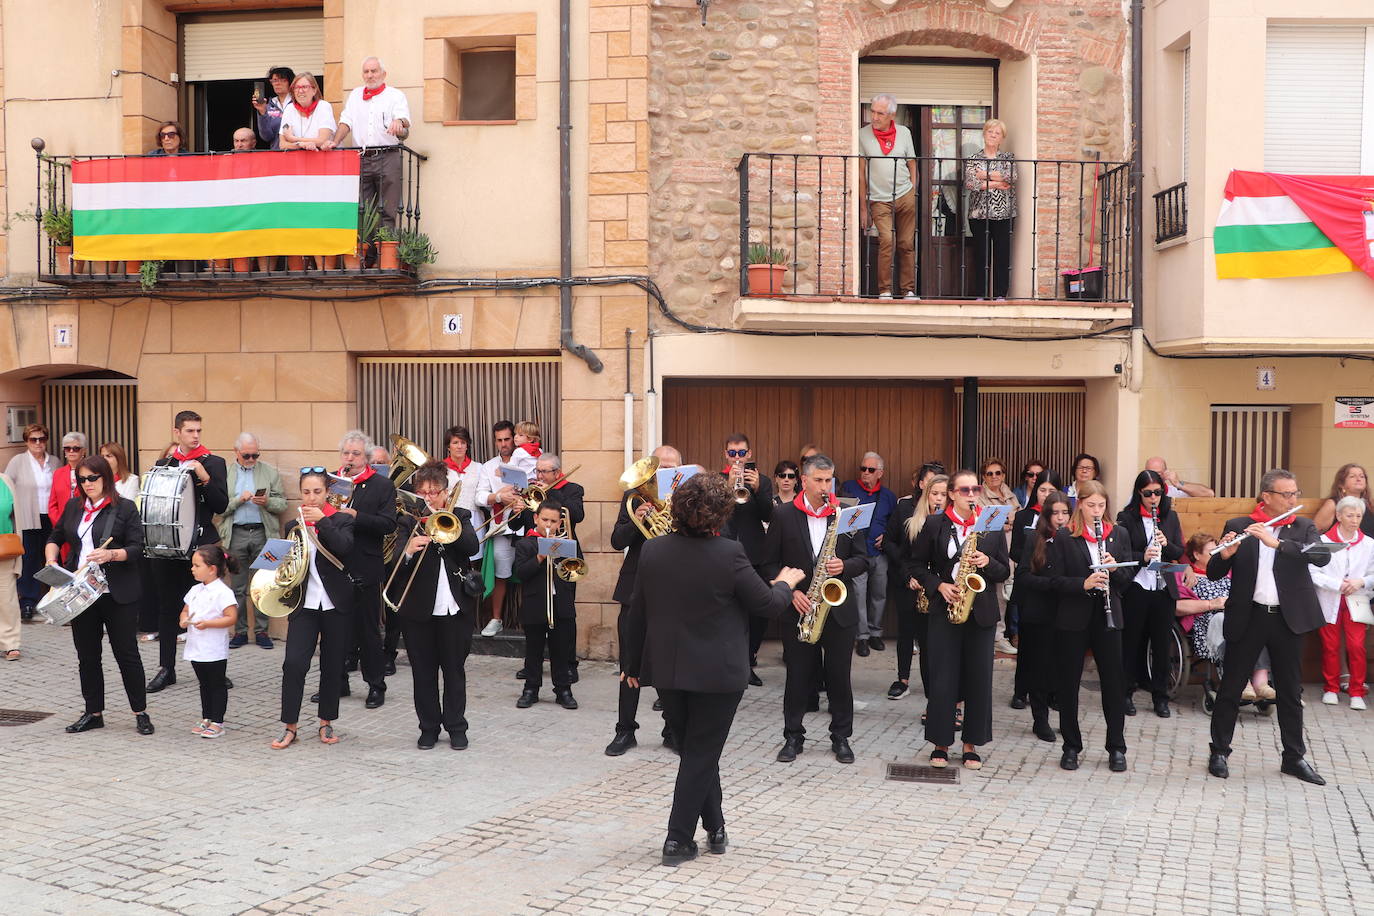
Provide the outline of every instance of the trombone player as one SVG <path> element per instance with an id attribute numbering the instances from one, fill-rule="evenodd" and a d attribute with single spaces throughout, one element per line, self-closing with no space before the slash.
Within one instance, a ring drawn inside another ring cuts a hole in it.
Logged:
<path id="1" fill-rule="evenodd" d="M 555 454 L 543 453 L 536 461 L 534 476 L 530 483 L 543 487 L 550 496 L 556 496 L 560 504 L 567 509 L 571 527 L 570 537 L 575 537 L 576 526 L 585 519 L 584 501 L 585 493 L 584 488 L 563 475 L 560 457 Z M 511 527 L 528 529 L 534 526 L 534 507 L 526 503 L 517 519 Z"/>
<path id="2" fill-rule="evenodd" d="M 547 564 L 552 561 L 556 569 L 561 562 L 538 553 L 538 538 L 573 538 L 566 522 L 565 508 L 557 495 L 551 494 L 541 504 L 526 535 L 517 539 L 515 547 L 514 574 L 521 580 L 523 592 L 520 610 L 520 621 L 526 640 L 524 688 L 516 704 L 517 708 L 527 708 L 539 700 L 539 692 L 542 685 L 544 652 L 547 643 L 550 662 L 550 672 L 556 702 L 565 709 L 578 709 L 578 704 L 571 692 L 572 666 L 576 644 L 576 581 L 552 573 Z M 578 544 L 577 554 L 580 561 L 583 552 Z"/>
<path id="3" fill-rule="evenodd" d="M 405 640 L 413 677 L 415 706 L 420 732 L 416 747 L 423 750 L 434 749 L 441 726 L 448 733 L 450 746 L 457 751 L 467 747 L 465 662 L 470 651 L 481 584 L 480 571 L 474 571 L 470 557 L 476 552 L 478 543 L 468 508 L 448 508 L 450 493 L 445 464 L 433 461 L 417 470 L 411 480 L 416 494 L 423 498 L 429 510 L 429 523 L 417 524 L 405 545 L 393 594 L 400 594 L 398 615 Z M 448 520 L 452 534 L 439 534 L 445 529 L 435 521 Z M 439 686 L 440 671 L 444 677 L 442 695 Z"/>

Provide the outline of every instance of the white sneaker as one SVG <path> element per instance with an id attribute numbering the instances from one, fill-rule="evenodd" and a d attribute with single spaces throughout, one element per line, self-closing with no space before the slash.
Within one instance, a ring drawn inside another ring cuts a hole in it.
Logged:
<path id="1" fill-rule="evenodd" d="M 1009 642 L 1005 637 L 999 637 L 995 643 L 995 652 L 1007 655 L 1016 655 L 1018 651 L 1016 647 Z"/>
<path id="2" fill-rule="evenodd" d="M 1338 705 L 1338 693 L 1327 691 L 1322 694 L 1322 703 L 1325 705 Z"/>
<path id="3" fill-rule="evenodd" d="M 493 637 L 501 632 L 503 628 L 501 620 L 497 618 L 493 618 L 483 629 L 480 634 L 484 637 Z"/>
<path id="4" fill-rule="evenodd" d="M 1368 708 L 1363 697 L 1352 697 L 1350 701 L 1350 709 L 1357 711 L 1364 711 Z"/>
<path id="5" fill-rule="evenodd" d="M 884 291 L 879 295 L 879 299 L 891 300 L 893 298 L 891 292 Z"/>
<path id="6" fill-rule="evenodd" d="M 920 297 L 913 291 L 909 291 L 902 297 L 906 300 L 915 301 L 919 301 Z"/>

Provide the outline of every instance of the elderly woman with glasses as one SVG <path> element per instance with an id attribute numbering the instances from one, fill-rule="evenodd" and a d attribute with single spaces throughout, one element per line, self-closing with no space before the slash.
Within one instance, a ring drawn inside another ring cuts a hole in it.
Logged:
<path id="1" fill-rule="evenodd" d="M 156 135 L 158 146 L 149 151 L 148 155 L 180 155 L 188 152 L 185 148 L 185 132 L 179 123 L 175 121 L 166 121 L 159 125 Z"/>
<path id="2" fill-rule="evenodd" d="M 54 473 L 61 465 L 57 458 L 48 453 L 49 430 L 41 424 L 31 424 L 23 430 L 25 450 L 11 458 L 5 470 L 14 487 L 16 525 L 21 532 L 24 554 L 18 588 L 22 620 L 33 619 L 35 606 L 47 589 L 33 577 L 43 564 L 44 545 L 51 530 L 51 522 L 47 514 L 50 491 Z"/>
<path id="3" fill-rule="evenodd" d="M 77 495 L 76 469 L 87 456 L 87 439 L 83 433 L 74 431 L 66 433 L 62 440 L 62 452 L 66 463 L 53 472 L 47 505 L 47 513 L 50 521 L 54 527 L 59 523 L 66 503 Z"/>

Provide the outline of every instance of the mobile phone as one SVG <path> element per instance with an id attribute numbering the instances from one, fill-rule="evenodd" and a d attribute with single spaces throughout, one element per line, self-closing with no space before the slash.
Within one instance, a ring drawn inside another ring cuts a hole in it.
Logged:
<path id="1" fill-rule="evenodd" d="M 757 463 L 753 461 L 745 462 L 743 466 L 746 470 L 757 470 Z"/>
<path id="2" fill-rule="evenodd" d="M 253 101 L 256 102 L 261 100 L 265 97 L 264 92 L 264 84 L 259 81 L 254 81 L 253 97 Z"/>
<path id="3" fill-rule="evenodd" d="M 260 497 L 265 496 L 267 491 L 266 488 L 260 488 L 255 492 L 255 496 Z"/>

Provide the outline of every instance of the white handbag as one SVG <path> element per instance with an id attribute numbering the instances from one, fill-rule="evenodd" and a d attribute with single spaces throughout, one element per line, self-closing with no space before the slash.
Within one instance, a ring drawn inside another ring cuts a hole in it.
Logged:
<path id="1" fill-rule="evenodd" d="M 1371 609 L 1370 597 L 1365 594 L 1357 593 L 1345 597 L 1347 607 L 1352 621 L 1361 624 L 1374 624 L 1374 613 Z"/>

